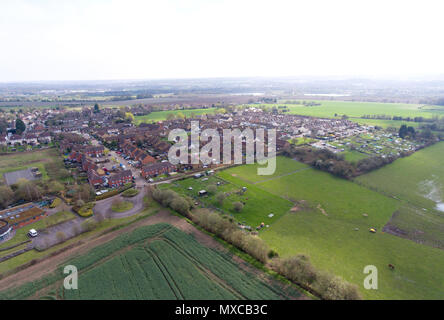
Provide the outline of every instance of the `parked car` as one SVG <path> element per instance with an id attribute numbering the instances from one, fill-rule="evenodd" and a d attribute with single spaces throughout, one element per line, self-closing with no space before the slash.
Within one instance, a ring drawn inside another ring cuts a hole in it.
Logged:
<path id="1" fill-rule="evenodd" d="M 28 236 L 32 237 L 36 237 L 38 236 L 38 232 L 34 229 L 30 229 L 28 232 Z"/>

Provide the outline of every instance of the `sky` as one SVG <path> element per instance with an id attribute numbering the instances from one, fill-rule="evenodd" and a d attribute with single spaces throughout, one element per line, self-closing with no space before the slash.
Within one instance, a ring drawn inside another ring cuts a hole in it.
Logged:
<path id="1" fill-rule="evenodd" d="M 444 74 L 444 50 L 442 14 L 444 7 L 444 1 L 344 0 L 293 0 L 289 1 L 277 0 L 160 0 L 0 0 L 0 82 L 60 80 L 155 79 L 168 78 L 316 76 L 342 75 L 379 77 L 436 74 Z"/>

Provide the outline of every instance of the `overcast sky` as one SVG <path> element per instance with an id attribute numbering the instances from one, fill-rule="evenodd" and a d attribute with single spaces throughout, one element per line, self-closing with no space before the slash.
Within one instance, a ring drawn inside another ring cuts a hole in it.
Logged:
<path id="1" fill-rule="evenodd" d="M 156 1 L 144 0 L 0 0 L 0 81 L 131 79 L 258 76 L 347 75 L 353 76 L 362 75 L 376 76 L 422 74 L 444 74 L 444 44 L 443 1 L 339 0 L 316 1 L 246 0 L 160 0 Z"/>

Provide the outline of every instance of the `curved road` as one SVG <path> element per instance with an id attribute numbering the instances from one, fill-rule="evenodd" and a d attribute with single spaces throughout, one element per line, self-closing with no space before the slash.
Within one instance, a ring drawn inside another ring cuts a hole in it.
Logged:
<path id="1" fill-rule="evenodd" d="M 145 191 L 144 187 L 136 186 L 137 190 L 139 190 L 139 194 L 131 198 L 126 198 L 119 195 L 114 196 L 106 199 L 97 201 L 93 209 L 93 213 L 101 213 L 111 218 L 119 218 L 128 217 L 138 213 L 144 209 L 144 201 Z M 127 211 L 123 212 L 113 212 L 111 208 L 112 204 L 117 199 L 119 199 L 133 203 L 133 208 Z"/>

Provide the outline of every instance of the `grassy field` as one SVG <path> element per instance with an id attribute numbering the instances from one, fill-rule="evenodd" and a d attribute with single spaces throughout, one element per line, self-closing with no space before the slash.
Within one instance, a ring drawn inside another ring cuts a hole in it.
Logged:
<path id="1" fill-rule="evenodd" d="M 283 199 L 290 199 L 302 208 L 296 212 L 286 210 L 270 227 L 260 232 L 260 236 L 282 256 L 286 257 L 301 253 L 308 254 L 317 267 L 341 276 L 345 279 L 358 285 L 365 298 L 376 299 L 421 299 L 425 298 L 436 299 L 442 298 L 444 282 L 444 275 L 439 271 L 444 262 L 444 251 L 414 242 L 382 231 L 383 226 L 390 220 L 395 212 L 405 215 L 412 215 L 415 209 L 403 202 L 384 195 L 352 182 L 336 178 L 326 173 L 312 169 L 303 170 L 285 175 L 278 175 L 266 181 L 261 177 L 252 177 L 254 170 L 244 166 L 222 171 L 220 175 L 229 178 L 232 183 L 242 183 L 248 187 L 253 186 Z M 366 265 L 378 266 L 379 290 L 364 290 L 363 285 L 364 275 L 363 270 Z M 386 266 L 391 263 L 397 267 L 393 272 Z M 256 181 L 263 181 L 250 186 L 247 181 Z M 369 228 L 377 228 L 377 233 L 370 233 Z M 231 175 L 234 169 L 236 176 Z"/>
<path id="2" fill-rule="evenodd" d="M 444 142 L 442 142 L 419 151 L 408 157 L 400 159 L 391 164 L 372 172 L 357 178 L 356 181 L 362 184 L 413 203 L 417 206 L 428 209 L 432 209 L 436 207 L 436 202 L 444 202 L 444 168 L 443 164 L 444 154 Z"/>
<path id="3" fill-rule="evenodd" d="M 147 115 L 141 116 L 136 116 L 135 119 L 135 124 L 139 124 L 143 122 L 150 123 L 152 122 L 163 121 L 167 119 L 168 114 L 176 114 L 180 112 L 181 113 L 186 117 L 190 117 L 200 115 L 212 113 L 217 109 L 215 108 L 208 108 L 206 109 L 199 109 L 181 110 L 177 110 L 159 111 L 153 112 Z"/>
<path id="4" fill-rule="evenodd" d="M 43 179 L 48 179 L 48 174 L 45 167 L 45 163 L 57 161 L 60 159 L 56 149 L 46 149 L 44 150 L 28 152 L 17 153 L 9 155 L 4 155 L 0 156 L 0 179 L 3 178 L 3 174 L 9 172 L 26 169 L 30 167 L 37 167 L 42 174 Z"/>
<path id="5" fill-rule="evenodd" d="M 89 253 L 72 259 L 68 263 L 77 266 L 79 273 L 79 290 L 65 290 L 57 280 L 63 278 L 62 269 L 38 281 L 4 292 L 0 292 L 0 299 L 25 299 L 38 290 L 37 297 L 65 299 L 147 299 L 151 300 L 162 299 L 209 299 L 213 300 L 230 299 L 285 299 L 301 295 L 291 287 L 286 287 L 265 275 L 258 276 L 233 261 L 231 254 L 203 246 L 191 236 L 167 224 L 157 224 L 157 225 L 142 227 L 93 249 Z"/>
<path id="6" fill-rule="evenodd" d="M 390 120 L 368 119 L 362 119 L 350 118 L 350 120 L 359 124 L 363 125 L 378 126 L 383 128 L 386 129 L 390 127 L 395 128 L 400 128 L 403 124 L 417 128 L 422 123 L 410 121 Z"/>
<path id="7" fill-rule="evenodd" d="M 408 117 L 419 117 L 430 118 L 434 115 L 444 116 L 444 108 L 440 107 L 430 106 L 423 107 L 423 105 L 413 104 L 389 103 L 360 102 L 340 101 L 331 101 L 322 100 L 318 101 L 314 101 L 322 104 L 319 106 L 306 106 L 294 104 L 287 104 L 281 103 L 274 105 L 266 105 L 268 106 L 287 105 L 291 114 L 295 114 L 311 116 L 333 118 L 336 114 L 340 116 L 344 115 L 344 114 L 350 117 L 361 117 L 365 115 L 384 115 Z"/>
<path id="8" fill-rule="evenodd" d="M 161 188 L 169 188 L 179 193 L 195 198 L 198 203 L 202 203 L 218 209 L 232 216 L 238 221 L 254 228 L 263 222 L 267 224 L 271 224 L 292 207 L 292 202 L 267 192 L 259 188 L 252 184 L 247 184 L 239 180 L 231 181 L 231 177 L 221 174 L 217 177 L 213 176 L 205 180 L 191 178 L 178 181 L 173 184 L 168 184 L 160 185 Z M 222 204 L 218 203 L 213 194 L 205 196 L 198 196 L 199 190 L 207 190 L 210 185 L 217 185 L 217 181 L 221 184 L 217 187 L 217 192 L 225 193 L 226 197 Z M 244 203 L 244 208 L 239 212 L 235 212 L 233 203 L 238 201 Z M 242 191 L 242 186 L 248 185 L 246 192 Z M 273 217 L 267 217 L 272 212 Z M 192 190 L 188 190 L 191 186 Z"/>

